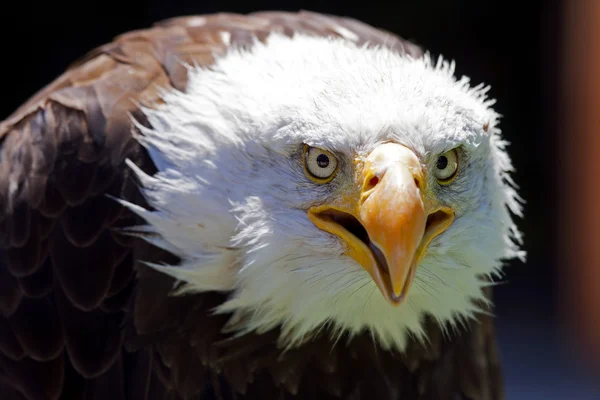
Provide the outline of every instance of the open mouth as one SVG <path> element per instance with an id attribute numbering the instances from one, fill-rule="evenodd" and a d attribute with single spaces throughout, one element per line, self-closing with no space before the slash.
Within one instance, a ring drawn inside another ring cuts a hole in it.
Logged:
<path id="1" fill-rule="evenodd" d="M 388 263 L 386 258 L 382 251 L 372 242 L 366 230 L 357 218 L 350 214 L 336 209 L 328 209 L 318 214 L 320 218 L 325 221 L 331 221 L 338 225 L 346 234 L 346 236 L 350 235 L 357 239 L 365 247 L 369 250 L 377 264 L 379 271 L 383 278 L 387 288 L 391 290 L 392 285 L 390 276 Z"/>
<path id="2" fill-rule="evenodd" d="M 377 265 L 377 268 L 386 287 L 392 295 L 394 301 L 399 303 L 406 294 L 404 290 L 399 296 L 394 296 L 393 293 L 388 261 L 380 248 L 371 240 L 367 231 L 358 219 L 352 215 L 337 209 L 329 208 L 318 213 L 319 219 L 335 224 L 339 227 L 335 234 L 348 240 L 350 238 L 354 244 L 363 247 L 363 250 L 370 252 Z M 413 259 L 418 258 L 424 249 L 430 242 L 440 231 L 441 226 L 448 223 L 449 212 L 444 209 L 441 209 L 428 215 L 423 236 L 416 254 L 413 255 Z M 414 276 L 416 266 L 413 261 L 409 275 Z"/>
<path id="3" fill-rule="evenodd" d="M 368 246 L 371 242 L 368 234 L 366 230 L 360 222 L 352 215 L 348 213 L 334 209 L 328 209 L 318 214 L 322 219 L 327 220 L 333 221 L 343 228 L 349 233 L 353 235 Z"/>

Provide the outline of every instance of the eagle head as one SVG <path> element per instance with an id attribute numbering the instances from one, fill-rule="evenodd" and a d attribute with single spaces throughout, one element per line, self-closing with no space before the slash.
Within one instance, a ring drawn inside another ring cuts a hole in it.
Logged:
<path id="1" fill-rule="evenodd" d="M 468 78 L 455 79 L 453 64 L 441 59 L 434 63 L 428 55 L 416 59 L 384 47 L 359 46 L 348 40 L 298 35 L 291 38 L 276 33 L 248 48 L 231 48 L 209 68 L 189 66 L 186 90 L 163 92 L 164 103 L 143 109 L 152 128 L 138 125 L 136 138 L 145 146 L 158 171 L 150 176 L 131 163 L 151 210 L 122 201 L 145 220 L 147 225 L 130 228 L 148 241 L 179 256 L 180 264 L 150 266 L 176 279 L 175 295 L 212 291 L 228 292 L 228 299 L 213 312 L 232 314 L 227 329 L 238 334 L 281 327 L 281 345 L 295 346 L 326 327 L 333 334 L 354 335 L 367 330 L 382 347 L 403 350 L 409 336 L 424 338 L 423 317 L 428 315 L 445 327 L 475 316 L 486 299 L 482 291 L 500 274 L 503 260 L 522 256 L 520 237 L 511 216 L 521 214 L 521 206 L 509 173 L 513 170 L 497 125 L 498 118 L 483 86 L 470 87 Z"/>

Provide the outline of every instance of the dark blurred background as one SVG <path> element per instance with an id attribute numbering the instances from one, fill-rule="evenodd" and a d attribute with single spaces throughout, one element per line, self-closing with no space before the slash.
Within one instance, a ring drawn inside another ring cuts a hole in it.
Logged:
<path id="1" fill-rule="evenodd" d="M 7 116 L 37 90 L 61 73 L 71 62 L 96 46 L 103 44 L 122 32 L 146 27 L 158 20 L 178 15 L 220 12 L 248 12 L 267 9 L 290 10 L 303 9 L 353 17 L 396 33 L 419 44 L 436 55 L 441 54 L 456 61 L 458 75 L 469 75 L 474 83 L 484 82 L 492 86 L 491 95 L 498 100 L 496 108 L 503 116 L 501 127 L 505 136 L 512 144 L 510 152 L 517 170 L 516 181 L 526 202 L 526 218 L 518 224 L 524 233 L 528 257 L 526 265 L 515 261 L 507 267 L 504 282 L 495 288 L 497 323 L 509 400 L 526 399 L 600 399 L 600 385 L 594 381 L 600 377 L 589 348 L 582 344 L 582 338 L 598 336 L 598 332 L 582 332 L 586 324 L 574 324 L 574 320 L 586 318 L 586 312 L 570 313 L 571 308 L 586 309 L 565 300 L 572 292 L 561 290 L 572 273 L 564 274 L 561 269 L 574 268 L 557 253 L 561 239 L 558 196 L 561 181 L 556 176 L 566 161 L 562 158 L 560 136 L 566 123 L 562 110 L 563 81 L 568 40 L 583 41 L 587 39 L 567 35 L 566 29 L 578 25 L 577 17 L 567 25 L 568 7 L 559 0 L 534 0 L 515 2 L 503 0 L 422 0 L 389 2 L 369 0 L 351 4 L 347 1 L 283 1 L 110 0 L 72 3 L 57 0 L 52 2 L 12 2 L 13 10 L 3 9 L 3 22 L 0 26 L 1 66 L 4 79 L 0 101 L 0 120 Z"/>

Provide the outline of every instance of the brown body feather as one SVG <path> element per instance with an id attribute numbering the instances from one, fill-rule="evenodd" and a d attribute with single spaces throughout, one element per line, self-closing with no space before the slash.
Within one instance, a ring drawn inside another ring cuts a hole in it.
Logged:
<path id="1" fill-rule="evenodd" d="M 135 104 L 157 101 L 157 87 L 186 88 L 186 70 L 180 61 L 208 66 L 229 45 L 251 45 L 253 36 L 263 40 L 269 32 L 278 31 L 291 35 L 298 31 L 339 36 L 352 32 L 362 42 L 385 45 L 418 57 L 422 50 L 407 41 L 354 20 L 308 13 L 265 12 L 245 16 L 230 14 L 178 18 L 164 21 L 149 29 L 128 33 L 91 52 L 0 124 L 0 396 L 3 400 L 84 399 L 451 399 L 494 400 L 502 398 L 502 384 L 492 320 L 488 315 L 459 333 L 444 337 L 435 323 L 428 323 L 429 346 L 412 343 L 406 355 L 387 353 L 376 346 L 368 335 L 332 343 L 325 334 L 295 350 L 283 353 L 274 345 L 278 332 L 232 338 L 220 331 L 228 316 L 211 316 L 206 312 L 224 299 L 224 294 L 211 293 L 171 298 L 172 279 L 135 263 L 139 258 L 161 262 L 174 256 L 117 233 L 114 229 L 139 222 L 128 212 L 104 195 L 109 194 L 144 204 L 123 161 L 128 157 L 149 172 L 154 168 L 146 154 L 132 138 L 129 113 L 144 121 Z M 226 44 L 222 32 L 230 33 Z"/>

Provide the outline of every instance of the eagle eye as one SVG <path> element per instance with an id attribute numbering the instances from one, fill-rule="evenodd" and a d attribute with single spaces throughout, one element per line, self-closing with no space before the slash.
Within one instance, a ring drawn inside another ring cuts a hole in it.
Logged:
<path id="1" fill-rule="evenodd" d="M 457 149 L 453 149 L 449 151 L 444 153 L 438 157 L 434 170 L 434 175 L 440 184 L 448 184 L 452 182 L 456 176 L 458 171 L 459 165 L 459 159 Z"/>
<path id="2" fill-rule="evenodd" d="M 306 145 L 304 147 L 303 156 L 304 168 L 307 175 L 310 179 L 316 183 L 322 184 L 331 181 L 334 177 L 338 169 L 338 162 L 335 156 L 330 151 Z"/>

